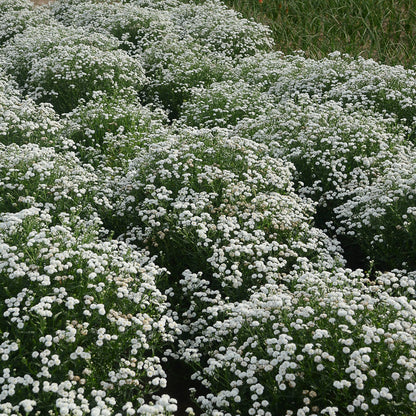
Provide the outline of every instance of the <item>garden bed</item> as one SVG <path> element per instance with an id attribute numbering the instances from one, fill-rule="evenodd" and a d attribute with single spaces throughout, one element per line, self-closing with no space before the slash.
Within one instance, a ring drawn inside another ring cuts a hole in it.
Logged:
<path id="1" fill-rule="evenodd" d="M 5 0 L 0 6 L 0 276 L 3 282 L 0 291 L 0 413 L 6 415 L 186 415 L 217 416 L 416 415 L 416 222 L 415 187 L 416 71 L 335 52 L 319 60 L 277 52 L 268 28 L 245 18 L 216 0 L 195 3 L 176 0 L 96 1 L 58 0 L 43 8 L 25 0 Z"/>

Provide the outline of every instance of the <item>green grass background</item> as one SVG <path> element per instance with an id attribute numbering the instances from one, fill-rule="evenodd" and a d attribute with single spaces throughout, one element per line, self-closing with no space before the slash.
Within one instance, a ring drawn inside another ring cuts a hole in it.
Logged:
<path id="1" fill-rule="evenodd" d="M 246 17 L 251 17 L 258 21 L 269 25 L 272 30 L 278 49 L 286 53 L 290 53 L 296 50 L 304 50 L 307 57 L 320 58 L 336 50 L 349 54 L 355 57 L 360 55 L 366 58 L 373 58 L 379 62 L 394 65 L 400 64 L 406 67 L 413 67 L 416 63 L 416 0 L 252 0 L 225 0 L 226 4 L 241 12 Z"/>

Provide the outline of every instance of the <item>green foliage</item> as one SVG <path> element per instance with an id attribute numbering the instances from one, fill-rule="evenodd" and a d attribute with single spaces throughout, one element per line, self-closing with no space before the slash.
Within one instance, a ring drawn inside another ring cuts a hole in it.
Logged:
<path id="1" fill-rule="evenodd" d="M 226 0 L 225 3 L 239 11 L 246 17 L 251 17 L 269 26 L 278 49 L 286 53 L 291 53 L 296 50 L 305 50 L 309 58 L 321 58 L 335 50 L 355 56 L 362 56 L 366 58 L 372 58 L 391 65 L 399 64 L 409 67 L 415 65 L 416 47 L 416 11 L 413 0 L 400 1 L 396 0 L 292 0 Z"/>

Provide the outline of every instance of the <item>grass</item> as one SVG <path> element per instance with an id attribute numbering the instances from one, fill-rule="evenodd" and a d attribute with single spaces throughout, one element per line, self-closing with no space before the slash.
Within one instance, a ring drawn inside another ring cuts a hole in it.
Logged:
<path id="1" fill-rule="evenodd" d="M 360 55 L 366 58 L 372 58 L 380 62 L 392 65 L 400 64 L 406 67 L 410 67 L 416 64 L 416 9 L 414 0 L 258 0 L 225 0 L 226 4 L 241 12 L 246 17 L 251 17 L 258 21 L 269 25 L 272 30 L 278 49 L 286 53 L 290 53 L 295 50 L 304 50 L 307 57 L 320 58 L 336 50 L 349 54 L 355 57 Z"/>

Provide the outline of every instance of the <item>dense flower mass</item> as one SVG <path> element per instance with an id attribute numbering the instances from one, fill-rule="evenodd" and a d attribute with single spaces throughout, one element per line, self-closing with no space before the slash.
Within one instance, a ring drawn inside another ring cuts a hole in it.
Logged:
<path id="1" fill-rule="evenodd" d="M 212 280 L 213 288 L 219 288 L 232 299 L 244 298 L 247 290 L 265 283 L 279 281 L 281 275 L 294 267 L 311 267 L 310 261 L 328 268 L 342 259 L 337 252 L 337 245 L 319 230 L 309 225 L 313 208 L 311 201 L 301 199 L 293 192 L 291 178 L 291 165 L 265 155 L 265 149 L 251 141 L 230 139 L 219 132 L 199 131 L 182 132 L 181 137 L 154 144 L 143 150 L 140 156 L 132 160 L 126 173 L 119 179 L 114 180 L 114 210 L 127 224 L 122 238 L 163 253 L 164 265 L 172 267 L 179 257 L 181 268 L 203 273 L 203 277 Z"/>
<path id="2" fill-rule="evenodd" d="M 160 140 L 169 133 L 164 127 L 168 120 L 166 113 L 160 108 L 152 109 L 148 106 L 143 106 L 137 98 L 114 96 L 98 92 L 94 94 L 94 99 L 80 104 L 63 118 L 62 142 L 72 141 L 72 146 L 82 160 L 95 166 L 103 165 L 114 166 L 124 165 L 135 156 L 143 143 Z"/>
<path id="3" fill-rule="evenodd" d="M 49 9 L 44 7 L 39 7 L 35 8 L 32 2 L 28 0 L 3 0 L 0 6 L 0 45 L 11 38 L 15 35 L 23 32 L 26 28 L 44 24 L 48 24 L 52 23 L 53 19 Z"/>
<path id="4" fill-rule="evenodd" d="M 320 60 L 306 59 L 301 52 L 288 56 L 274 50 L 268 29 L 227 8 L 219 0 L 59 0 L 37 8 L 28 0 L 2 0 L 0 10 L 0 415 L 103 416 L 156 415 L 241 416 L 416 416 L 416 142 L 416 71 L 334 53 Z"/>
<path id="5" fill-rule="evenodd" d="M 2 388 L 0 410 L 4 414 L 28 413 L 27 407 L 47 413 L 52 402 L 60 414 L 115 414 L 129 403 L 122 399 L 134 392 L 134 407 L 142 407 L 146 394 L 166 385 L 166 375 L 158 355 L 154 355 L 155 347 L 171 340 L 176 326 L 165 314 L 167 306 L 165 298 L 155 286 L 155 280 L 162 271 L 154 265 L 147 255 L 133 250 L 125 243 L 99 240 L 99 221 L 97 217 L 84 221 L 75 215 L 62 212 L 56 225 L 47 209 L 30 208 L 14 213 L 3 213 L 0 220 L 1 275 L 5 297 L 2 301 L 2 371 L 0 380 Z"/>
<path id="6" fill-rule="evenodd" d="M 237 134 L 253 138 L 255 141 L 268 144 L 270 155 L 290 161 L 296 165 L 296 174 L 300 192 L 314 198 L 322 204 L 327 205 L 333 201 L 342 201 L 346 195 L 358 186 L 370 183 L 383 172 L 383 164 L 398 153 L 405 152 L 409 145 L 407 138 L 409 130 L 405 126 L 398 124 L 393 116 L 382 116 L 366 109 L 354 109 L 332 100 L 321 103 L 305 94 L 300 94 L 296 99 L 290 98 L 274 106 L 270 111 L 255 118 L 244 118 L 235 128 Z"/>
<path id="7" fill-rule="evenodd" d="M 11 78 L 0 71 L 0 140 L 2 144 L 9 144 L 13 143 L 20 144 L 32 142 L 41 142 L 45 144 L 53 142 L 62 127 L 61 123 L 50 104 L 43 104 L 37 105 L 32 99 L 23 97 L 16 84 Z"/>
<path id="8" fill-rule="evenodd" d="M 249 415 L 276 415 L 323 414 L 334 402 L 334 397 L 343 396 L 345 401 L 336 402 L 339 414 L 380 414 L 412 414 L 414 406 L 406 386 L 415 376 L 413 363 L 415 359 L 416 303 L 403 297 L 391 297 L 377 287 L 366 287 L 361 272 L 339 269 L 332 272 L 293 273 L 291 279 L 295 289 L 290 291 L 276 284 L 265 285 L 246 301 L 206 307 L 191 325 L 197 335 L 183 343 L 181 354 L 198 369 L 194 376 L 209 389 L 209 393 L 198 397 L 198 401 L 208 414 L 237 414 L 243 403 Z M 390 363 L 386 374 L 386 363 Z"/>
<path id="9" fill-rule="evenodd" d="M 386 160 L 384 174 L 379 176 L 371 183 L 358 187 L 350 198 L 335 210 L 340 223 L 338 230 L 339 233 L 347 232 L 359 240 L 372 259 L 382 265 L 404 267 L 414 270 L 415 264 L 416 208 L 415 196 L 416 190 L 416 158 L 415 149 L 411 152 L 401 153 L 391 160 Z M 399 252 L 396 248 L 399 245 L 403 249 Z"/>
<path id="10" fill-rule="evenodd" d="M 8 41 L 4 47 L 5 52 L 4 65 L 7 72 L 15 77 L 24 91 L 37 101 L 50 102 L 59 113 L 68 112 L 76 106 L 80 99 L 90 99 L 95 91 L 104 91 L 111 94 L 132 94 L 142 88 L 146 80 L 143 68 L 139 59 L 131 57 L 124 51 L 119 49 L 120 43 L 114 36 L 102 34 L 93 34 L 84 29 L 72 27 L 66 27 L 56 22 L 49 25 L 42 25 L 28 28 Z"/>
<path id="11" fill-rule="evenodd" d="M 52 6 L 52 10 L 56 19 L 68 26 L 80 27 L 111 34 L 115 36 L 124 43 L 123 48 L 133 49 L 134 48 L 143 49 L 151 43 L 162 38 L 173 29 L 173 24 L 170 13 L 159 10 L 154 10 L 148 7 L 140 7 L 140 5 L 132 3 L 123 4 L 106 2 L 86 1 L 75 2 L 69 7 L 67 1 L 57 0 Z"/>

